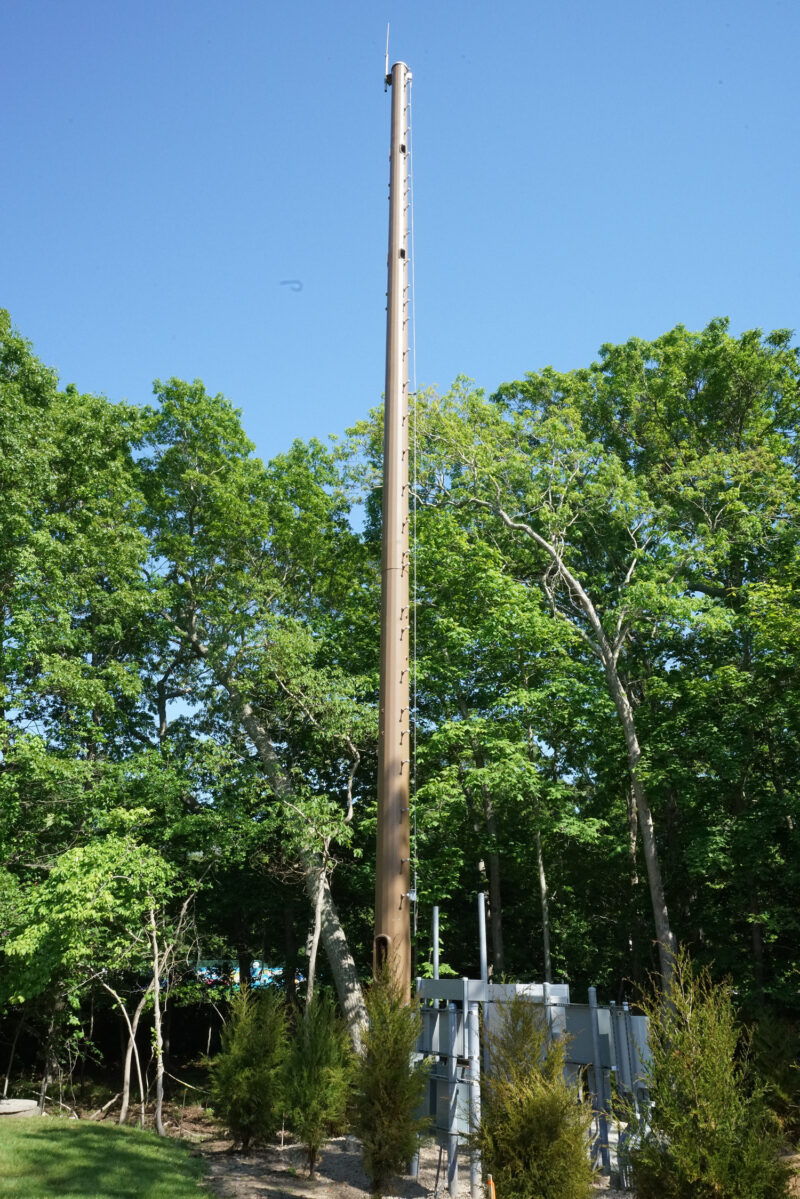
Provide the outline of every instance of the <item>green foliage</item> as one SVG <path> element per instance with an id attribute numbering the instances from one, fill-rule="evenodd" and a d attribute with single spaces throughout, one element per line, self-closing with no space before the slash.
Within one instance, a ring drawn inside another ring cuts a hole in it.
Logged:
<path id="1" fill-rule="evenodd" d="M 787 1171 L 779 1160 L 780 1134 L 766 1106 L 764 1093 L 750 1069 L 747 1040 L 737 1023 L 729 984 L 714 985 L 707 969 L 695 969 L 684 950 L 678 955 L 667 996 L 644 1005 L 650 1020 L 651 1064 L 645 1079 L 653 1106 L 640 1139 L 629 1152 L 638 1199 L 776 1199 L 787 1194 Z"/>
<path id="2" fill-rule="evenodd" d="M 84 1121 L 33 1118 L 5 1120 L 0 1145 L 0 1194 L 18 1199 L 49 1199 L 66 1195 L 87 1196 L 99 1199 L 197 1199 L 199 1182 L 205 1172 L 203 1160 L 190 1154 L 185 1144 L 136 1129 Z"/>
<path id="3" fill-rule="evenodd" d="M 752 1046 L 754 1067 L 764 1082 L 766 1102 L 778 1119 L 783 1137 L 788 1144 L 800 1145 L 800 1027 L 794 1022 L 767 1011 L 762 1011 L 752 1029 Z"/>
<path id="4" fill-rule="evenodd" d="M 366 998 L 369 1026 L 364 1035 L 362 1053 L 357 1065 L 354 1082 L 355 1098 L 355 1130 L 361 1139 L 364 1167 L 375 1195 L 384 1195 L 393 1177 L 400 1173 L 416 1151 L 419 1136 L 428 1122 L 416 1114 L 421 1105 L 426 1088 L 427 1068 L 423 1063 L 411 1063 L 421 1026 L 418 1008 L 415 1004 L 405 1005 L 391 971 L 387 967 L 369 988 Z"/>
<path id="5" fill-rule="evenodd" d="M 319 1151 L 327 1138 L 343 1127 L 353 1065 L 349 1038 L 332 1002 L 324 995 L 317 995 L 298 1022 L 286 1062 L 286 1114 L 290 1126 L 307 1151 L 309 1174 L 313 1175 Z"/>
<path id="6" fill-rule="evenodd" d="M 255 992 L 243 987 L 232 999 L 229 1019 L 222 1033 L 221 1052 L 210 1062 L 211 1092 L 215 1113 L 224 1121 L 236 1141 L 247 1151 L 253 1142 L 263 1143 L 272 1139 L 281 1125 L 284 1097 L 284 1070 L 288 1047 L 287 1020 L 282 998 L 273 988 Z"/>
<path id="7" fill-rule="evenodd" d="M 63 983 L 92 977 L 101 963 L 106 969 L 117 970 L 141 963 L 143 926 L 149 907 L 158 907 L 169 893 L 171 870 L 162 856 L 142 843 L 130 832 L 125 836 L 124 825 L 145 821 L 147 812 L 119 812 L 123 835 L 98 830 L 94 840 L 59 854 L 42 884 L 32 887 L 17 912 L 17 925 L 2 947 L 6 962 L 5 978 L 0 997 L 19 1003 L 42 992 L 54 976 Z"/>
<path id="8" fill-rule="evenodd" d="M 492 1173 L 498 1193 L 511 1199 L 588 1199 L 592 1192 L 592 1172 L 587 1149 L 591 1110 L 579 1103 L 575 1090 L 564 1079 L 565 1041 L 549 1034 L 543 1007 L 517 995 L 509 1003 L 498 1005 L 498 1024 L 488 1037 L 489 1068 L 483 1079 L 481 1125 L 472 1135 L 482 1154 L 484 1172 Z"/>

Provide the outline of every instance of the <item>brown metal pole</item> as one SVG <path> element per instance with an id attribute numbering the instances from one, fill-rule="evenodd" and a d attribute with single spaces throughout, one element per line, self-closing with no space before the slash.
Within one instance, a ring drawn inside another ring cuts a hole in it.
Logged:
<path id="1" fill-rule="evenodd" d="M 411 77 L 405 63 L 396 63 L 391 69 L 392 103 L 390 165 L 390 208 L 388 268 L 383 497 L 381 641 L 378 765 L 378 798 L 374 969 L 388 962 L 407 1002 L 410 997 L 411 950 L 410 943 L 410 849 L 409 786 L 411 759 L 409 724 L 409 642 L 410 636 L 409 573 L 408 296 L 408 84 Z"/>

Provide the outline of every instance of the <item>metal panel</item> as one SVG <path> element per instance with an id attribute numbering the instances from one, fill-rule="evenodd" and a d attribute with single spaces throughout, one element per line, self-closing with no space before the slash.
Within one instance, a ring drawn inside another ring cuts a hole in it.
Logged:
<path id="1" fill-rule="evenodd" d="M 466 997 L 468 1002 L 486 1002 L 489 998 L 488 992 L 491 988 L 491 983 L 488 987 L 481 980 L 445 979 L 417 979 L 417 997 L 421 1000 L 433 1000 L 438 999 L 444 1002 L 460 1002 L 464 1001 L 465 983 L 467 991 Z"/>

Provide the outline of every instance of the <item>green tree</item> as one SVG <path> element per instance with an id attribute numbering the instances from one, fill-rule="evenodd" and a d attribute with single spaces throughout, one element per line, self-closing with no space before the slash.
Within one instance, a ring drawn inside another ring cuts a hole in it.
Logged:
<path id="1" fill-rule="evenodd" d="M 352 1054 L 346 1032 L 331 1001 L 325 995 L 317 995 L 298 1020 L 286 1063 L 286 1110 L 289 1123 L 298 1139 L 306 1148 L 310 1176 L 313 1176 L 320 1150 L 330 1135 L 341 1128 L 344 1121 L 352 1073 Z"/>
<path id="2" fill-rule="evenodd" d="M 663 978 L 668 979 L 674 940 L 667 907 L 653 805 L 659 788 L 650 786 L 647 701 L 655 701 L 654 677 L 670 669 L 669 649 L 690 644 L 695 631 L 722 637 L 734 618 L 725 593 L 737 585 L 736 563 L 748 561 L 748 583 L 755 565 L 783 559 L 793 543 L 786 525 L 796 506 L 795 450 L 790 432 L 799 362 L 786 334 L 729 336 L 725 322 L 714 322 L 701 335 L 679 328 L 650 344 L 634 340 L 621 347 L 603 347 L 601 360 L 586 370 L 560 374 L 549 369 L 501 389 L 491 403 L 459 384 L 447 397 L 426 399 L 417 416 L 422 457 L 420 498 L 458 513 L 472 536 L 496 542 L 505 558 L 509 574 L 542 591 L 555 618 L 567 624 L 596 662 L 618 719 L 648 883 Z"/>
<path id="3" fill-rule="evenodd" d="M 210 1063 L 212 1096 L 215 1109 L 245 1153 L 255 1143 L 266 1143 L 272 1139 L 281 1125 L 284 1101 L 284 1069 L 288 1046 L 286 1013 L 280 995 L 274 990 L 254 992 L 246 986 L 232 997 L 229 1018 L 223 1030 L 221 1051 Z"/>
<path id="4" fill-rule="evenodd" d="M 316 644 L 330 618 L 328 612 L 354 541 L 346 526 L 341 497 L 332 488 L 333 474 L 321 446 L 295 447 L 285 461 L 266 470 L 242 432 L 237 413 L 223 397 L 209 397 L 201 385 L 174 381 L 158 387 L 159 409 L 151 413 L 146 445 L 151 454 L 140 462 L 161 615 L 177 660 L 191 659 L 194 695 L 220 717 L 226 716 L 255 749 L 266 795 L 281 818 L 282 853 L 296 865 L 319 921 L 321 937 L 351 1035 L 357 1045 L 364 1018 L 360 981 L 331 893 L 329 863 L 332 842 L 347 845 L 350 838 L 352 773 L 359 757 L 356 741 L 372 724 L 360 710 L 353 681 L 343 669 L 319 661 Z M 307 752 L 310 743 L 337 765 L 335 772 L 310 770 Z M 320 790 L 316 780 L 337 775 L 338 794 Z M 299 732 L 305 761 L 291 761 Z M 324 614 L 319 635 L 314 618 L 320 609 Z"/>
<path id="5" fill-rule="evenodd" d="M 767 1110 L 762 1089 L 752 1075 L 747 1058 L 747 1043 L 737 1025 L 730 985 L 713 983 L 708 970 L 695 970 L 684 952 L 679 955 L 666 995 L 647 1004 L 652 1059 L 645 1078 L 652 1104 L 647 1126 L 630 1154 L 636 1193 L 643 1199 L 711 1199 L 712 1195 L 733 1199 L 776 1199 L 787 1194 L 788 1171 L 779 1158 L 780 1136 L 776 1123 Z"/>
<path id="6" fill-rule="evenodd" d="M 384 1195 L 393 1177 L 400 1173 L 416 1151 L 420 1134 L 428 1122 L 417 1115 L 425 1093 L 427 1073 L 424 1063 L 414 1063 L 412 1058 L 421 1026 L 418 1008 L 404 1003 L 400 990 L 389 970 L 385 969 L 368 989 L 366 1002 L 369 1020 L 354 1080 L 355 1130 L 361 1139 L 364 1168 L 369 1178 L 373 1195 Z"/>
<path id="7" fill-rule="evenodd" d="M 480 1127 L 473 1132 L 473 1138 L 481 1152 L 484 1171 L 492 1174 L 499 1193 L 517 1199 L 588 1199 L 592 1192 L 592 1169 L 586 1147 L 592 1116 L 591 1109 L 576 1102 L 576 1094 L 564 1079 L 566 1047 L 562 1039 L 551 1035 L 543 1008 L 519 996 L 499 1007 L 496 1023 L 487 1040 L 489 1067 L 482 1086 Z"/>

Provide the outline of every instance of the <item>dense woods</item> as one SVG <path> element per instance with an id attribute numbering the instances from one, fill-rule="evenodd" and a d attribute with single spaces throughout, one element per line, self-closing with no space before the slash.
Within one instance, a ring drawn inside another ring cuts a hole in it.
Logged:
<path id="1" fill-rule="evenodd" d="M 798 537 L 800 363 L 789 332 L 731 334 L 721 319 L 695 334 L 679 326 L 655 341 L 603 346 L 595 364 L 564 374 L 547 368 L 485 395 L 459 379 L 449 393 L 421 392 L 415 403 L 416 974 L 430 971 L 430 908 L 442 906 L 443 960 L 457 974 L 477 972 L 475 894 L 488 895 L 490 960 L 495 977 L 568 980 L 578 996 L 592 982 L 610 999 L 632 994 L 678 941 L 717 976 L 731 975 L 743 1009 L 797 1013 L 800 798 L 800 545 Z M 255 456 L 234 406 L 196 381 L 156 383 L 150 404 L 115 403 L 60 385 L 3 314 L 0 330 L 0 708 L 0 986 L 4 1074 L 41 1081 L 114 1062 L 125 1111 L 137 1102 L 137 1074 L 149 1070 L 157 1099 L 170 1052 L 201 1053 L 217 1042 L 219 992 L 197 973 L 199 960 L 277 966 L 290 999 L 332 985 L 356 1045 L 365 1019 L 361 983 L 371 971 L 380 554 L 380 410 L 330 444 L 313 438 L 264 463 Z"/>

